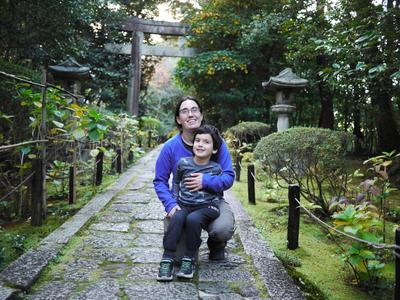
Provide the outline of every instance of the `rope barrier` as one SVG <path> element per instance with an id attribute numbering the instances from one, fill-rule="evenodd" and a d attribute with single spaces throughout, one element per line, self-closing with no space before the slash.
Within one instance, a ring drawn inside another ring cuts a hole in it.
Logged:
<path id="1" fill-rule="evenodd" d="M 5 72 L 1 71 L 0 70 L 0 75 L 11 78 L 18 81 L 24 82 L 41 87 L 50 87 L 61 91 L 67 94 L 76 99 L 84 98 L 84 97 L 80 95 L 76 95 L 66 90 L 51 84 L 46 82 L 46 84 L 45 85 L 34 82 L 33 81 L 18 77 L 12 74 L 9 74 Z"/>
<path id="2" fill-rule="evenodd" d="M 9 196 L 15 192 L 17 190 L 27 181 L 35 174 L 35 171 L 34 171 L 24 179 L 19 185 L 14 188 L 8 193 L 0 199 L 0 202 L 4 200 Z"/>
<path id="3" fill-rule="evenodd" d="M 330 225 L 321 220 L 308 210 L 308 209 L 301 205 L 301 204 L 297 198 L 294 198 L 299 205 L 299 207 L 303 209 L 309 215 L 320 224 L 326 227 L 335 232 L 343 235 L 349 238 L 359 242 L 364 243 L 377 249 L 396 249 L 400 250 L 400 246 L 392 244 L 393 245 L 387 244 L 375 243 L 371 242 L 358 238 L 346 233 L 339 230 L 338 230 Z"/>
<path id="4" fill-rule="evenodd" d="M 4 151 L 15 148 L 26 145 L 40 143 L 45 143 L 49 141 L 47 140 L 35 140 L 31 141 L 27 141 L 15 144 L 0 146 L 0 151 Z"/>

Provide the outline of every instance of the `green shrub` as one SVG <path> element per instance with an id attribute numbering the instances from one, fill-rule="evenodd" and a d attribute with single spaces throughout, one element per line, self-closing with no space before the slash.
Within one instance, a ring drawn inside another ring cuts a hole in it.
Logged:
<path id="1" fill-rule="evenodd" d="M 266 136 L 272 132 L 270 125 L 261 122 L 257 122 L 242 122 L 232 127 L 227 130 L 227 134 L 232 136 L 240 142 L 240 144 L 245 143 L 251 143 L 258 142 L 262 137 Z"/>
<path id="2" fill-rule="evenodd" d="M 285 131 L 274 133 L 261 139 L 257 145 L 254 152 L 255 159 L 259 160 L 263 169 L 267 170 L 278 179 L 281 178 L 287 183 L 296 183 L 300 186 L 302 196 L 311 202 L 319 206 L 325 214 L 330 215 L 329 208 L 329 202 L 332 197 L 340 197 L 344 192 L 347 181 L 346 168 L 343 159 L 347 152 L 351 143 L 351 135 L 348 133 L 319 128 L 308 128 L 299 127 L 289 129 Z"/>
<path id="3" fill-rule="evenodd" d="M 252 152 L 256 144 L 262 137 L 266 136 L 272 132 L 270 125 L 263 123 L 253 121 L 255 122 L 242 122 L 226 130 L 224 135 L 227 143 L 230 149 L 234 149 L 235 150 L 231 153 L 235 161 L 238 153 L 241 153 L 243 161 L 247 161 L 248 162 L 253 160 Z"/>

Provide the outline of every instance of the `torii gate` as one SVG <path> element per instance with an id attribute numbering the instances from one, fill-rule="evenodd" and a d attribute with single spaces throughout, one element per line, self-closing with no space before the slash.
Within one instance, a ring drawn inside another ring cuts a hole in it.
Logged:
<path id="1" fill-rule="evenodd" d="M 154 46 L 143 44 L 143 34 L 148 33 L 164 35 L 180 36 L 184 36 L 188 34 L 190 29 L 189 25 L 183 24 L 176 22 L 171 22 L 147 20 L 131 16 L 124 21 L 121 26 L 121 30 L 132 32 L 132 43 L 119 45 L 117 44 L 106 44 L 105 49 L 110 52 L 121 54 L 131 54 L 131 66 L 129 74 L 127 104 L 127 110 L 130 114 L 138 116 L 139 114 L 139 100 L 141 69 L 141 55 L 147 55 L 177 57 L 192 57 L 197 53 L 197 49 L 193 48 L 183 48 L 185 40 L 184 38 L 179 38 L 179 48 L 158 46 Z"/>

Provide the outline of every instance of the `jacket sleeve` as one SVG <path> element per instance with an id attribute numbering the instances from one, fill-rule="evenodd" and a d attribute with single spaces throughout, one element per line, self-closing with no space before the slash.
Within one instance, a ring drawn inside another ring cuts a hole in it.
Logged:
<path id="1" fill-rule="evenodd" d="M 173 160 L 171 154 L 170 149 L 164 146 L 159 155 L 156 162 L 155 172 L 155 176 L 153 182 L 154 187 L 158 197 L 164 206 L 166 212 L 169 213 L 172 208 L 176 206 L 177 203 L 172 194 L 169 185 L 169 178 L 173 170 Z"/>
<path id="2" fill-rule="evenodd" d="M 228 149 L 224 141 L 218 151 L 218 155 L 217 162 L 221 165 L 222 172 L 220 176 L 215 176 L 208 174 L 204 174 L 203 177 L 202 184 L 204 189 L 208 189 L 216 193 L 220 193 L 230 188 L 233 184 L 235 175 L 232 166 L 232 160 Z"/>

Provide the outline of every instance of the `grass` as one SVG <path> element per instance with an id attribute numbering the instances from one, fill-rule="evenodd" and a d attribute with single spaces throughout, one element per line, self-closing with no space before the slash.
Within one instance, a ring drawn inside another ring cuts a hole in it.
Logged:
<path id="1" fill-rule="evenodd" d="M 268 242 L 277 256 L 287 268 L 289 274 L 294 278 L 305 293 L 308 299 L 321 299 L 340 300 L 347 299 L 356 300 L 367 299 L 372 300 L 385 298 L 389 299 L 393 297 L 389 288 L 379 291 L 374 294 L 365 291 L 350 283 L 349 275 L 352 271 L 341 261 L 339 249 L 332 239 L 327 237 L 327 232 L 312 221 L 310 217 L 302 215 L 300 225 L 299 248 L 295 250 L 287 250 L 287 190 L 279 189 L 273 193 L 265 188 L 266 183 L 256 182 L 256 205 L 248 205 L 247 180 L 243 175 L 241 181 L 234 184 L 233 191 L 240 200 L 261 233 Z M 394 276 L 394 269 L 393 264 L 388 264 L 383 275 L 393 282 Z M 247 174 L 245 167 L 241 174 Z M 386 241 L 389 243 L 394 241 Z"/>

